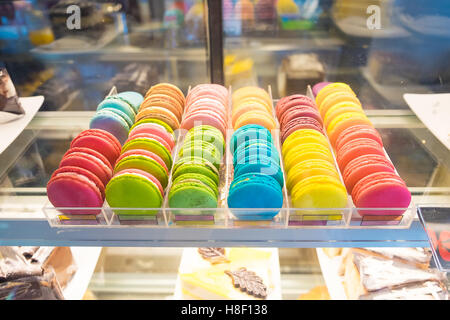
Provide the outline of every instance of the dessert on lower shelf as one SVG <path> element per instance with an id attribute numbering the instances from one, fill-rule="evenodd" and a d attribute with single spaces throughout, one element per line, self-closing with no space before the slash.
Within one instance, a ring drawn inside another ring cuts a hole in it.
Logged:
<path id="1" fill-rule="evenodd" d="M 0 254 L 0 300 L 60 300 L 64 299 L 61 289 L 65 288 L 77 270 L 70 247 L 1 247 Z"/>
<path id="2" fill-rule="evenodd" d="M 237 248 L 185 248 L 183 254 L 178 273 L 178 292 L 181 299 L 208 300 L 224 300 L 233 299 L 248 300 L 281 299 L 279 283 L 280 279 L 278 253 L 277 249 Z"/>
<path id="3" fill-rule="evenodd" d="M 446 279 L 445 274 L 437 270 L 428 267 L 430 262 L 431 256 L 429 249 L 417 248 L 364 248 L 362 249 L 345 249 L 342 251 L 343 257 L 341 269 L 344 288 L 348 299 L 377 299 L 440 300 L 444 300 L 448 299 L 448 293 L 446 287 Z"/>

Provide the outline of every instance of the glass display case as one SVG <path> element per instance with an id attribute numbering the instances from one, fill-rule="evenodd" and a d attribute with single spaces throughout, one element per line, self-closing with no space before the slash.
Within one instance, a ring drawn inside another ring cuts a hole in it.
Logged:
<path id="1" fill-rule="evenodd" d="M 449 114 L 450 100 L 444 94 L 439 109 L 433 99 L 450 91 L 450 69 L 447 62 L 450 54 L 449 34 L 450 10 L 446 4 L 414 0 L 367 1 L 345 0 L 234 0 L 211 1 L 201 0 L 55 1 L 3 1 L 0 5 L 0 68 L 6 68 L 20 98 L 43 96 L 43 103 L 20 131 L 7 136 L 0 133 L 0 239 L 2 246 L 70 246 L 103 247 L 89 286 L 90 298 L 173 299 L 183 247 L 278 247 L 282 299 L 297 299 L 314 288 L 324 297 L 339 298 L 337 291 L 330 289 L 330 280 L 323 267 L 326 256 L 319 248 L 361 248 L 365 247 L 428 248 L 430 240 L 417 214 L 417 207 L 450 208 L 450 166 L 449 127 L 436 122 Z M 46 185 L 76 135 L 87 129 L 99 103 L 115 88 L 118 92 L 135 91 L 144 95 L 151 86 L 163 82 L 174 84 L 187 94 L 192 87 L 201 83 L 219 83 L 233 91 L 246 86 L 257 86 L 270 91 L 274 106 L 283 97 L 294 94 L 312 94 L 307 88 L 321 82 L 341 82 L 349 84 L 358 97 L 367 116 L 381 135 L 386 153 L 412 194 L 412 203 L 400 225 L 354 225 L 345 218 L 342 224 L 291 228 L 283 216 L 270 225 L 239 226 L 226 217 L 214 226 L 172 226 L 170 215 L 163 215 L 163 222 L 157 226 L 116 225 L 114 215 L 104 214 L 103 222 L 95 226 L 55 224 L 58 212 L 48 204 Z M 404 94 L 424 94 L 419 107 Z"/>

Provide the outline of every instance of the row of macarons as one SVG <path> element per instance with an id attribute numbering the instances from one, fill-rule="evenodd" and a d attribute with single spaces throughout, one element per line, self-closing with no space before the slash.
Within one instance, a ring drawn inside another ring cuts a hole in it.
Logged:
<path id="1" fill-rule="evenodd" d="M 276 106 L 276 111 L 280 124 L 280 134 L 282 146 L 282 155 L 284 162 L 284 168 L 286 176 L 286 186 L 290 196 L 292 206 L 296 208 L 345 208 L 348 204 L 348 199 L 346 189 L 341 180 L 335 164 L 334 157 L 323 126 L 323 121 L 314 100 L 306 96 L 300 95 L 291 95 L 280 99 Z"/>
<path id="2" fill-rule="evenodd" d="M 381 136 L 365 113 L 358 98 L 350 86 L 344 83 L 327 83 L 317 85 L 314 89 L 316 101 L 319 111 L 324 118 L 324 124 L 331 144 L 335 152 L 337 161 L 345 186 L 357 208 L 397 208 L 397 210 L 358 210 L 361 215 L 401 215 L 410 204 L 411 200 L 411 194 L 402 178 L 397 173 L 394 166 L 386 154 Z"/>

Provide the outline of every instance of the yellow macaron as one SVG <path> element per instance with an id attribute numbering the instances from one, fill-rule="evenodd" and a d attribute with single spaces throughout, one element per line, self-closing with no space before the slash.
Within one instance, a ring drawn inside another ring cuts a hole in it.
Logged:
<path id="1" fill-rule="evenodd" d="M 335 92 L 348 92 L 356 96 L 356 95 L 353 91 L 350 86 L 344 83 L 334 82 L 336 83 L 333 83 L 329 84 L 320 90 L 316 97 L 316 106 L 320 106 L 325 98 L 329 95 Z"/>
<path id="2" fill-rule="evenodd" d="M 352 102 L 357 104 L 361 106 L 361 102 L 359 100 L 353 93 L 345 91 L 336 91 L 326 96 L 323 100 L 320 106 L 318 106 L 321 116 L 324 117 L 328 110 L 333 106 L 339 103 L 344 102 Z"/>
<path id="3" fill-rule="evenodd" d="M 282 146 L 282 152 L 283 158 L 287 152 L 291 149 L 300 144 L 308 143 L 312 142 L 313 143 L 318 143 L 328 148 L 329 148 L 329 143 L 325 136 L 321 133 L 316 130 L 312 129 L 300 129 L 288 136 L 288 137 L 284 142 Z"/>
<path id="4" fill-rule="evenodd" d="M 334 164 L 334 159 L 330 151 L 330 150 L 319 144 L 315 143 L 306 143 L 308 144 L 301 145 L 289 151 L 284 158 L 284 165 L 285 171 L 288 175 L 291 169 L 295 164 L 306 160 L 313 159 L 322 159 Z"/>
<path id="5" fill-rule="evenodd" d="M 253 97 L 257 97 L 261 99 L 271 106 L 272 105 L 272 101 L 267 91 L 261 88 L 254 86 L 246 86 L 248 87 L 243 87 L 235 91 L 232 95 L 232 100 L 233 106 L 239 104 L 240 101 L 246 98 Z"/>
<path id="6" fill-rule="evenodd" d="M 334 118 L 330 123 L 327 128 L 327 132 L 331 143 L 334 147 L 337 139 L 342 131 L 352 126 L 357 125 L 363 124 L 373 126 L 373 125 L 370 121 L 365 114 L 356 112 L 348 112 L 341 114 Z"/>
<path id="7" fill-rule="evenodd" d="M 233 126 L 234 130 L 236 130 L 244 125 L 253 124 L 261 125 L 270 131 L 276 129 L 277 125 L 272 115 L 267 112 L 259 110 L 255 110 L 253 111 L 244 113 L 237 118 Z"/>
<path id="8" fill-rule="evenodd" d="M 361 113 L 365 114 L 361 106 L 353 102 L 347 101 L 345 102 L 341 102 L 329 108 L 323 119 L 324 123 L 324 127 L 327 128 L 331 121 L 339 115 L 348 112 L 354 112 Z"/>
<path id="9" fill-rule="evenodd" d="M 256 111 L 256 110 L 264 112 L 270 115 L 272 114 L 268 112 L 268 111 L 266 107 L 262 104 L 257 102 L 248 102 L 240 103 L 237 107 L 233 108 L 232 113 L 232 125 L 234 126 L 236 122 L 236 121 L 242 114 L 246 113 L 250 113 Z"/>
<path id="10" fill-rule="evenodd" d="M 348 198 L 346 189 L 342 183 L 337 179 L 333 177 L 325 175 L 315 175 L 302 180 L 293 187 L 291 194 L 291 200 L 293 208 L 315 208 L 328 209 L 345 208 L 348 204 Z M 338 214 L 342 213 L 341 210 L 315 210 L 313 211 L 307 211 L 306 214 L 315 214 L 319 215 L 330 214 Z M 304 210 L 296 213 L 299 214 L 305 213 Z"/>
<path id="11" fill-rule="evenodd" d="M 287 176 L 286 185 L 290 192 L 296 184 L 309 177 L 319 175 L 324 175 L 333 177 L 339 180 L 340 178 L 338 173 L 336 167 L 326 160 L 320 159 L 310 159 L 295 164 L 292 168 Z"/>
<path id="12" fill-rule="evenodd" d="M 267 110 L 269 113 L 273 113 L 273 108 L 271 102 L 268 102 L 267 99 L 262 99 L 261 97 L 253 96 L 249 96 L 242 98 L 236 103 L 232 105 L 232 110 L 239 107 L 241 104 L 252 103 L 257 103 L 265 106 Z"/>

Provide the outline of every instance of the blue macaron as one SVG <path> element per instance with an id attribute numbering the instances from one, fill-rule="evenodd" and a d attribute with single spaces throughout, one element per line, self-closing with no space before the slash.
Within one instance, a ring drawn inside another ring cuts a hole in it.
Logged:
<path id="1" fill-rule="evenodd" d="M 279 182 L 271 176 L 259 173 L 248 173 L 241 175 L 231 183 L 228 198 L 227 197 L 228 206 L 233 214 L 239 219 L 244 220 L 270 220 L 278 214 L 283 205 L 283 194 Z M 244 210 L 238 208 L 252 208 L 252 210 Z"/>
<path id="2" fill-rule="evenodd" d="M 104 100 L 98 105 L 97 110 L 98 111 L 108 108 L 111 109 L 116 109 L 120 111 L 126 115 L 126 121 L 129 123 L 128 118 L 131 122 L 130 128 L 134 123 L 136 114 L 132 106 L 127 102 L 117 97 L 111 96 Z"/>
<path id="3" fill-rule="evenodd" d="M 233 156 L 233 162 L 234 168 L 238 163 L 242 163 L 245 157 L 252 155 L 263 155 L 267 156 L 272 157 L 277 164 L 281 163 L 280 162 L 280 158 L 279 153 L 276 147 L 270 142 L 262 140 L 256 140 L 252 141 L 247 142 L 249 143 L 244 143 L 238 146 Z"/>
<path id="4" fill-rule="evenodd" d="M 144 98 L 140 93 L 132 91 L 126 91 L 118 94 L 117 95 L 119 98 L 124 100 L 130 104 L 133 108 L 136 114 L 138 113 L 140 106 L 144 100 Z"/>
<path id="5" fill-rule="evenodd" d="M 281 188 L 282 188 L 284 184 L 284 180 L 282 171 L 280 165 L 271 157 L 261 154 L 256 155 L 250 155 L 246 157 L 239 163 L 238 163 L 234 169 L 234 179 L 238 179 L 242 175 L 248 173 L 259 173 L 271 176 L 279 183 Z"/>
<path id="6" fill-rule="evenodd" d="M 247 141 L 258 139 L 269 141 L 273 141 L 272 136 L 269 130 L 262 126 L 254 124 L 250 124 L 241 127 L 234 132 L 230 140 L 230 150 L 233 154 L 237 147 L 243 143 Z"/>
<path id="7" fill-rule="evenodd" d="M 90 122 L 90 129 L 102 129 L 109 132 L 115 136 L 119 140 L 122 146 L 128 137 L 128 133 L 133 123 L 129 117 L 123 112 L 118 109 L 112 108 L 104 108 L 97 111 L 93 117 Z"/>

